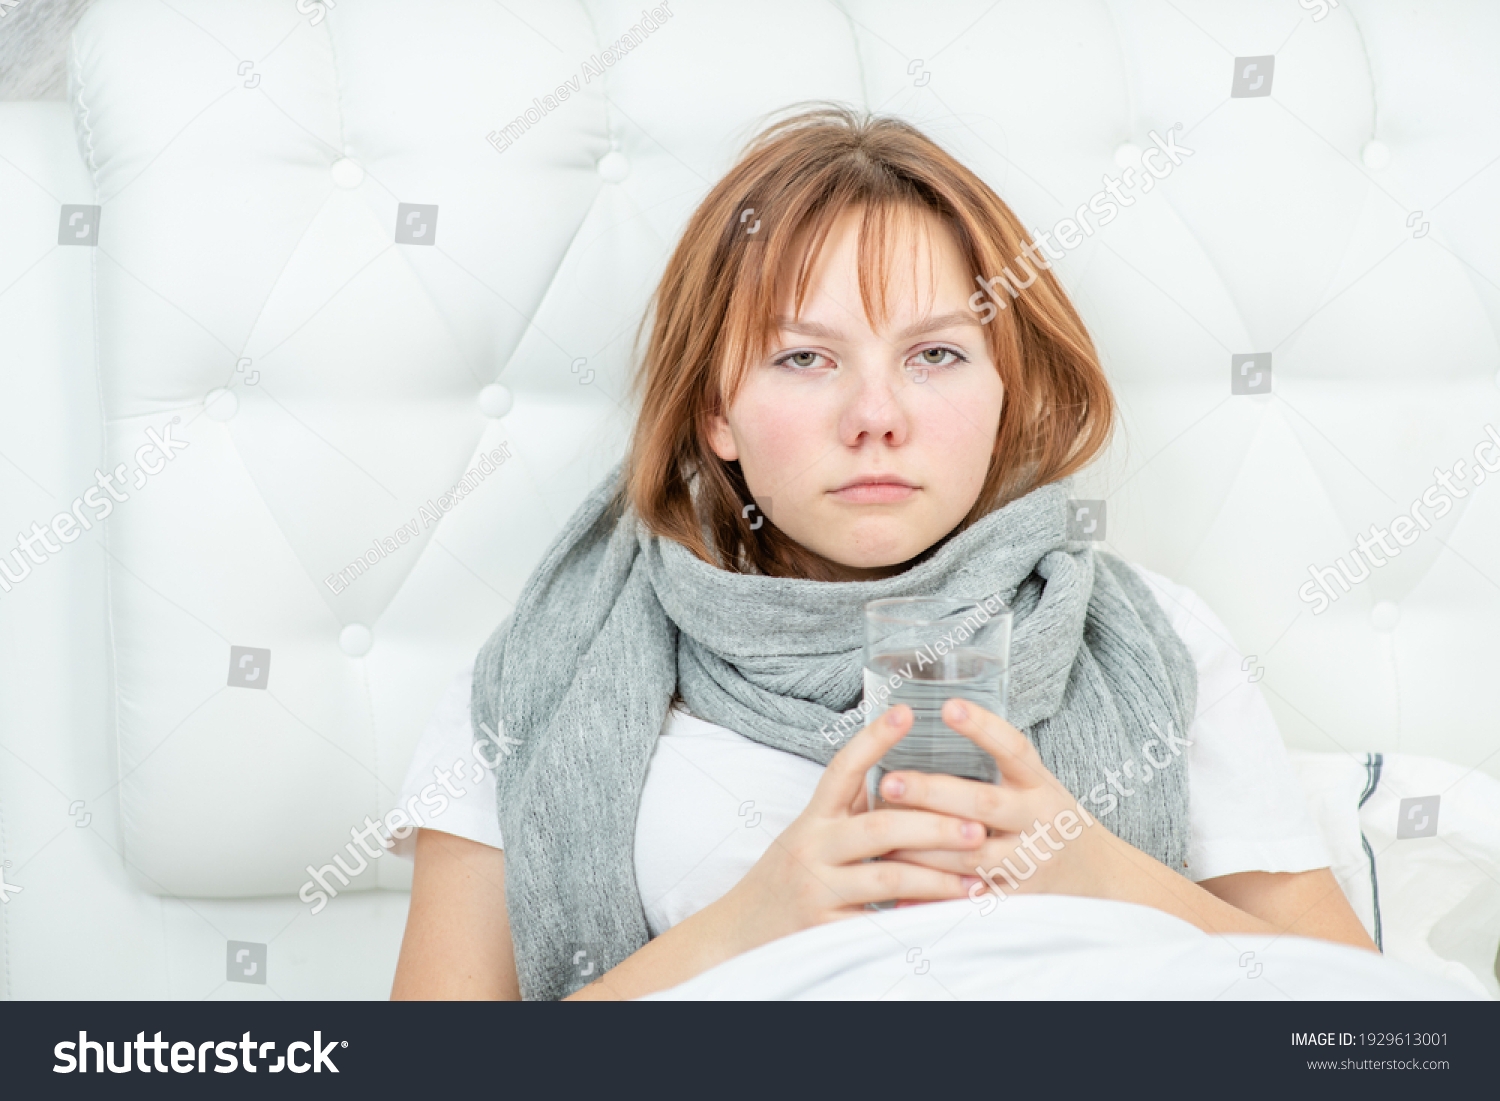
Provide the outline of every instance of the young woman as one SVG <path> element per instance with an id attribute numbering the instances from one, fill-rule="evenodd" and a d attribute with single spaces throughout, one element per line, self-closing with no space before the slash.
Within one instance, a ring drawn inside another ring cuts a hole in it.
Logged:
<path id="1" fill-rule="evenodd" d="M 1084 895 L 1154 906 L 1208 932 L 1286 932 L 1374 949 L 1332 875 L 1264 700 L 1244 679 L 1224 627 L 1192 592 L 1066 535 L 1070 478 L 1108 444 L 1115 408 L 1092 342 L 1052 271 L 1028 259 L 1023 224 L 981 180 L 907 123 L 819 107 L 768 127 L 695 212 L 659 284 L 638 380 L 640 411 L 628 455 L 569 521 L 449 702 L 451 736 L 504 747 L 469 808 L 418 831 L 410 911 L 393 998 L 628 998 L 668 988 L 753 947 L 815 925 L 861 916 L 869 901 L 983 900 L 993 890 Z M 843 740 L 827 733 L 861 699 L 862 604 L 885 595 L 995 595 L 1015 610 L 1008 720 L 950 699 L 943 720 L 996 758 L 1002 784 L 898 771 L 883 782 L 890 809 L 867 810 L 863 776 L 910 727 L 911 710 L 897 706 Z M 1069 835 L 1038 850 L 1042 823 L 1068 823 Z M 1004 270 L 1019 292 L 974 294 Z"/>

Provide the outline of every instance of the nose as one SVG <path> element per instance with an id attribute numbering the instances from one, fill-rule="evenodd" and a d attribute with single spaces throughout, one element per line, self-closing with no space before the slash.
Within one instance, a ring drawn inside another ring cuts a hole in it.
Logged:
<path id="1" fill-rule="evenodd" d="M 909 417 L 899 395 L 907 380 L 903 377 L 872 365 L 856 369 L 847 375 L 848 390 L 840 421 L 840 440 L 848 447 L 859 448 L 869 441 L 879 441 L 888 446 L 901 446 L 907 439 L 910 428 Z"/>

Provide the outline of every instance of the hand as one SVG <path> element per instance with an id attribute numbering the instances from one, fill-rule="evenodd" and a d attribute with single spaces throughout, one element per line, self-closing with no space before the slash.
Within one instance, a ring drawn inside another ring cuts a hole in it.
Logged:
<path id="1" fill-rule="evenodd" d="M 962 853 L 939 847 L 906 846 L 893 851 L 887 859 L 929 869 L 981 878 L 967 892 L 972 900 L 985 893 L 1049 893 L 1120 899 L 1133 863 L 1123 850 L 1130 847 L 1090 815 L 1043 763 L 1034 745 L 1010 723 L 971 701 L 948 699 L 941 714 L 945 723 L 994 757 L 1002 778 L 999 785 L 949 775 L 904 771 L 889 772 L 882 780 L 881 796 L 893 805 L 934 811 L 984 823 L 990 834 L 978 847 Z"/>
<path id="2" fill-rule="evenodd" d="M 960 898 L 977 879 L 962 873 L 975 863 L 975 853 L 984 843 L 985 826 L 952 813 L 901 808 L 868 811 L 865 774 L 909 730 L 913 717 L 910 707 L 899 705 L 888 710 L 852 738 L 829 762 L 804 812 L 790 824 L 734 888 L 713 905 L 720 909 L 719 919 L 736 946 L 736 954 L 812 926 L 861 915 L 866 903 L 897 898 L 934 900 Z M 895 850 L 945 858 L 951 867 L 922 866 L 917 862 L 864 862 Z"/>

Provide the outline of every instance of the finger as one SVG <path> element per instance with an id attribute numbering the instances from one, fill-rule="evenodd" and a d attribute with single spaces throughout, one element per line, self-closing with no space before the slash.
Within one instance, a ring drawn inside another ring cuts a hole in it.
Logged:
<path id="1" fill-rule="evenodd" d="M 1002 782 L 1022 787 L 1045 787 L 1053 777 L 1042 761 L 1035 747 L 1026 736 L 1004 719 L 972 701 L 950 698 L 943 706 L 941 716 L 946 725 L 968 738 L 994 758 L 1001 771 Z"/>
<path id="2" fill-rule="evenodd" d="M 1028 791 L 947 774 L 899 770 L 886 774 L 881 781 L 879 796 L 893 807 L 921 809 L 975 821 L 998 830 L 1016 832 L 1030 827 L 1034 816 Z"/>
<path id="3" fill-rule="evenodd" d="M 978 875 L 978 870 L 991 867 L 1006 856 L 1010 856 L 1012 852 L 996 850 L 987 844 L 967 853 L 943 849 L 898 849 L 882 855 L 882 861 L 901 862 L 934 869 L 940 871 L 972 877 Z"/>
<path id="4" fill-rule="evenodd" d="M 921 900 L 934 901 L 952 899 L 964 896 L 970 887 L 964 876 L 900 862 L 878 861 L 850 866 L 844 870 L 849 878 L 841 885 L 841 894 L 855 905 L 896 900 Z"/>
<path id="5" fill-rule="evenodd" d="M 849 816 L 862 814 L 869 810 L 868 797 L 868 785 L 861 785 L 857 794 L 847 808 Z"/>
<path id="6" fill-rule="evenodd" d="M 974 850 L 986 841 L 985 827 L 979 823 L 948 815 L 913 809 L 883 809 L 854 816 L 839 823 L 829 836 L 825 859 L 831 864 L 844 865 L 902 848 Z"/>
<path id="7" fill-rule="evenodd" d="M 926 905 L 945 900 L 939 899 L 928 899 L 926 900 L 899 900 L 894 903 L 894 908 L 902 908 L 922 905 Z"/>
<path id="8" fill-rule="evenodd" d="M 968 865 L 963 865 L 962 860 L 949 853 L 944 856 L 955 861 L 954 867 L 935 866 L 937 870 L 959 875 L 963 886 L 965 895 L 972 900 L 977 900 L 976 896 L 987 890 L 982 874 L 983 870 L 982 866 L 976 866 L 972 858 Z M 900 899 L 894 903 L 896 908 L 930 904 L 943 899 L 930 899 L 918 900 Z M 897 858 L 893 856 L 881 859 L 897 863 Z M 904 863 L 918 863 L 910 860 L 900 860 Z"/>
<path id="9" fill-rule="evenodd" d="M 893 706 L 851 738 L 849 742 L 833 756 L 820 779 L 808 804 L 824 815 L 847 811 L 865 782 L 866 773 L 910 728 L 914 716 L 908 705 Z"/>

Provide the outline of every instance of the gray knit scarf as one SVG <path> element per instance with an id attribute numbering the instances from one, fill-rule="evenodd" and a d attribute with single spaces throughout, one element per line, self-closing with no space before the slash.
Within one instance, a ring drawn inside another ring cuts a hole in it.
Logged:
<path id="1" fill-rule="evenodd" d="M 522 998 L 562 999 L 625 959 L 651 939 L 633 864 L 635 824 L 647 766 L 676 688 L 693 714 L 761 743 L 826 765 L 839 748 L 819 732 L 862 701 L 863 604 L 877 598 L 914 595 L 999 596 L 1014 612 L 1007 721 L 1030 736 L 1047 768 L 1113 833 L 1177 871 L 1184 866 L 1188 821 L 1187 768 L 1161 735 L 1170 730 L 1184 739 L 1195 709 L 1197 682 L 1193 660 L 1144 582 L 1118 557 L 1066 536 L 1071 477 L 1036 489 L 983 518 L 900 575 L 875 581 L 829 582 L 734 573 L 705 563 L 674 541 L 651 535 L 614 496 L 622 466 L 617 465 L 574 513 L 475 662 L 471 713 L 477 739 L 503 736 L 496 773 L 498 814 L 504 842 L 506 899 Z M 1139 758 L 1173 763 L 1155 772 Z"/>

